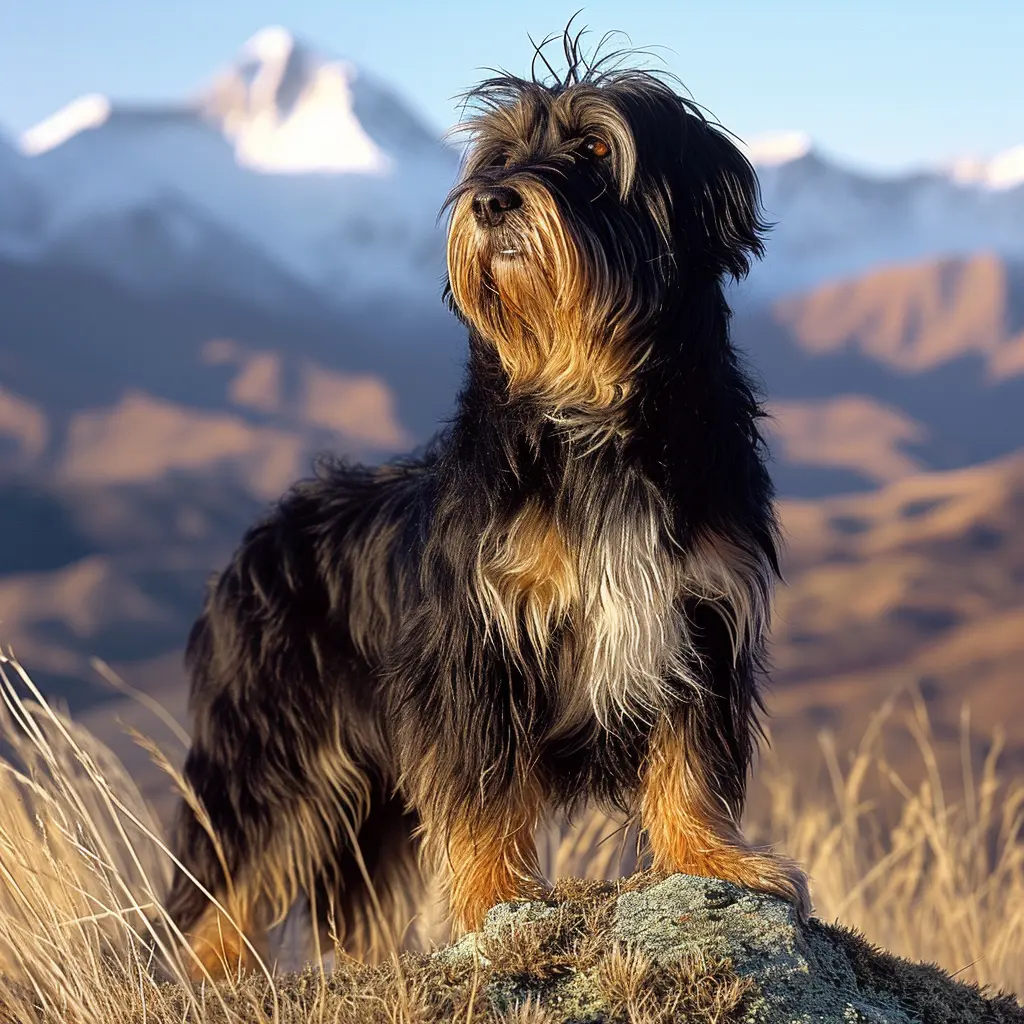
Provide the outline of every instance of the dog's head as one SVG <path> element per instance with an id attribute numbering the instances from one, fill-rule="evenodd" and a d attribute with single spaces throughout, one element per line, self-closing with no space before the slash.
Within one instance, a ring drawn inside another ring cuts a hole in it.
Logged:
<path id="1" fill-rule="evenodd" d="M 638 365 L 649 355 L 657 323 L 687 290 L 717 286 L 724 275 L 742 277 L 762 251 L 759 191 L 754 169 L 727 136 L 661 78 L 648 72 L 587 66 L 573 46 L 567 46 L 571 71 L 561 80 L 550 82 L 505 76 L 489 79 L 470 94 L 476 114 L 465 126 L 471 138 L 462 176 L 449 198 L 448 271 L 451 297 L 457 310 L 498 353 L 513 392 L 531 393 L 560 407 L 607 408 L 621 400 Z"/>

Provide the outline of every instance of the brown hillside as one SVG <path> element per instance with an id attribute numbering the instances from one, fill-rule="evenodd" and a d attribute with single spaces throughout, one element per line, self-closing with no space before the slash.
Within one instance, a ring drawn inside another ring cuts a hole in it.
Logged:
<path id="1" fill-rule="evenodd" d="M 770 404 L 771 421 L 769 429 L 776 458 L 788 465 L 850 470 L 877 484 L 891 483 L 925 469 L 920 457 L 908 451 L 907 447 L 926 440 L 927 429 L 897 409 L 863 395 L 844 395 L 839 397 L 815 401 L 779 400 Z"/>
<path id="2" fill-rule="evenodd" d="M 783 504 L 783 519 L 790 546 L 787 558 L 788 585 L 780 590 L 774 633 L 773 730 L 787 752 L 807 744 L 807 725 L 829 728 L 850 744 L 861 734 L 871 714 L 898 688 L 918 688 L 926 698 L 951 769 L 958 770 L 959 751 L 955 746 L 962 703 L 970 703 L 972 727 L 982 746 L 996 729 L 1006 731 L 1012 755 L 1024 764 L 1024 576 L 1024 454 L 951 473 L 916 475 L 875 493 L 813 502 L 790 501 Z"/>
<path id="3" fill-rule="evenodd" d="M 1005 262 L 997 256 L 982 254 L 971 257 L 881 268 L 858 278 L 828 284 L 808 294 L 782 300 L 773 307 L 775 316 L 810 354 L 855 349 L 902 372 L 928 370 L 968 354 L 981 355 L 993 380 L 1024 373 L 1024 310 Z"/>
<path id="4" fill-rule="evenodd" d="M 837 281 L 764 307 L 739 307 L 735 334 L 764 383 L 775 419 L 771 427 L 776 457 L 775 477 L 783 494 L 814 498 L 868 489 L 927 470 L 956 469 L 1006 455 L 1024 445 L 1024 271 L 992 254 L 879 268 L 860 277 Z"/>

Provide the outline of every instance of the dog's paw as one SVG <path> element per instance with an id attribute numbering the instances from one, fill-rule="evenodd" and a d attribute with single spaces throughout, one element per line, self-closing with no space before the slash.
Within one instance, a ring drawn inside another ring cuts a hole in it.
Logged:
<path id="1" fill-rule="evenodd" d="M 684 863 L 674 864 L 670 869 L 686 873 L 725 880 L 745 888 L 774 895 L 792 904 L 800 921 L 805 923 L 813 912 L 807 876 L 797 864 L 786 858 L 770 852 L 738 846 L 723 846 L 696 858 L 688 858 Z"/>
<path id="2" fill-rule="evenodd" d="M 804 924 L 809 919 L 813 910 L 807 875 L 797 864 L 786 858 L 774 854 L 760 853 L 754 855 L 753 859 L 756 866 L 756 879 L 749 887 L 775 895 L 793 904 L 799 920 Z"/>

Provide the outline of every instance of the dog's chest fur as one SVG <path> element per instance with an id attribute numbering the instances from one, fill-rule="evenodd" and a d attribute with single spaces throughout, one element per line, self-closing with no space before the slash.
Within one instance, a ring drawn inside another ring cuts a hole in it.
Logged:
<path id="1" fill-rule="evenodd" d="M 572 516 L 558 515 L 551 504 L 529 498 L 513 516 L 491 523 L 481 537 L 476 568 L 476 587 L 479 609 L 487 636 L 526 666 L 539 666 L 556 698 L 555 731 L 572 730 L 591 719 L 605 727 L 624 717 L 650 720 L 689 687 L 699 688 L 699 657 L 683 607 L 690 596 L 714 602 L 732 631 L 735 646 L 747 643 L 764 628 L 767 609 L 765 586 L 771 570 L 739 544 L 706 531 L 686 551 L 673 540 L 668 511 L 655 487 L 637 475 L 621 479 L 620 491 L 602 507 L 592 507 L 585 494 L 568 495 L 564 508 L 579 500 Z"/>

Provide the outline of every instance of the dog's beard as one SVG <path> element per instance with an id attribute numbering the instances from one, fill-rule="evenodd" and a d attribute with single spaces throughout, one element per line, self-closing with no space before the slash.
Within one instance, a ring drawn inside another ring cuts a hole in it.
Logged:
<path id="1" fill-rule="evenodd" d="M 463 313 L 496 348 L 513 394 L 532 394 L 558 410 L 571 409 L 584 411 L 608 409 L 619 403 L 628 391 L 630 379 L 642 360 L 642 348 L 635 340 L 627 284 L 614 276 L 603 248 L 592 238 L 571 236 L 550 193 L 538 184 L 516 181 L 523 207 L 506 214 L 501 226 L 487 230 L 479 229 L 472 212 L 471 195 L 463 195 L 454 207 L 448 242 L 448 269 L 453 295 Z"/>

